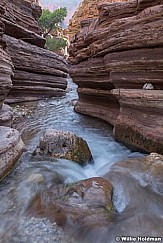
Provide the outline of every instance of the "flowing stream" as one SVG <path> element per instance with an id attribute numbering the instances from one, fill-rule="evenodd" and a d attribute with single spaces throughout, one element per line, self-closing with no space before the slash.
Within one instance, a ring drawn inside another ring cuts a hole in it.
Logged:
<path id="1" fill-rule="evenodd" d="M 40 242 L 44 243 L 61 242 L 60 236 L 61 232 L 47 219 L 27 218 L 24 213 L 34 195 L 57 182 L 56 172 L 62 176 L 63 183 L 69 183 L 84 179 L 98 176 L 102 176 L 107 173 L 109 178 L 112 182 L 114 189 L 113 199 L 118 215 L 116 222 L 111 231 L 108 231 L 106 226 L 100 234 L 93 231 L 86 234 L 80 235 L 80 242 L 96 243 L 115 243 L 115 236 L 154 236 L 163 237 L 163 185 L 161 177 L 155 182 L 153 182 L 153 177 L 149 178 L 145 173 L 139 170 L 139 164 L 134 164 L 135 168 L 134 171 L 129 168 L 121 167 L 118 162 L 129 159 L 145 156 L 137 152 L 132 152 L 124 146 L 114 141 L 112 134 L 112 128 L 106 123 L 96 119 L 78 114 L 73 111 L 73 106 L 77 99 L 76 85 L 69 81 L 66 97 L 60 98 L 56 98 L 20 105 L 19 108 L 23 110 L 23 117 L 21 121 L 15 123 L 15 127 L 21 132 L 22 138 L 26 145 L 26 150 L 20 159 L 13 172 L 0 184 L 0 242 L 7 243 L 13 242 L 18 243 L 35 243 Z M 72 131 L 86 140 L 92 153 L 95 163 L 92 165 L 88 165 L 83 168 L 72 162 L 59 159 L 54 162 L 44 161 L 33 161 L 31 154 L 38 144 L 41 134 L 48 128 L 50 128 L 67 131 Z M 40 173 L 45 179 L 44 183 L 40 184 L 32 175 Z M 133 238 L 130 242 L 135 242 Z"/>

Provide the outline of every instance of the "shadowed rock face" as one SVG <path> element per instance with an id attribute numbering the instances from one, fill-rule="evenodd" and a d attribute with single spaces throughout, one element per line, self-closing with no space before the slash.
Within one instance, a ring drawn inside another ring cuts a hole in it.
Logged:
<path id="1" fill-rule="evenodd" d="M 2 125 L 7 126 L 11 126 L 12 116 L 12 112 L 11 108 L 3 104 L 4 101 L 8 93 L 12 86 L 11 76 L 13 75 L 13 65 L 9 56 L 3 48 L 5 47 L 5 43 L 2 39 L 2 38 L 4 31 L 4 27 L 5 27 L 2 21 L 0 19 L 0 126 Z M 3 9 L 0 8 L 0 17 L 2 13 L 3 15 Z"/>
<path id="2" fill-rule="evenodd" d="M 66 78 L 67 76 L 67 64 L 65 60 L 61 57 L 56 54 L 44 49 L 45 40 L 42 36 L 41 37 L 42 33 L 37 21 L 40 16 L 42 12 L 41 8 L 38 4 L 32 5 L 32 0 L 11 0 L 2 0 L 0 4 L 0 10 L 2 13 L 1 20 L 4 26 L 5 25 L 3 41 L 6 42 L 7 48 L 7 52 L 11 57 L 14 67 L 13 87 L 10 92 L 6 101 L 9 103 L 16 102 L 35 100 L 45 98 L 60 96 L 64 95 L 67 84 Z M 1 30 L 1 24 L 0 27 Z"/>
<path id="3" fill-rule="evenodd" d="M 0 18 L 0 180 L 4 178 L 10 171 L 20 156 L 23 150 L 24 146 L 19 133 L 17 130 L 9 128 L 12 124 L 12 120 L 13 114 L 11 107 L 7 105 L 3 104 L 3 102 L 12 86 L 11 76 L 13 75 L 13 65 L 10 57 L 3 48 L 4 48 L 6 44 L 2 39 L 3 32 L 4 28 L 4 26 Z M 1 7 L 0 10 L 1 12 Z"/>
<path id="4" fill-rule="evenodd" d="M 9 91 L 12 86 L 11 76 L 13 73 L 12 69 L 13 65 L 12 64 L 11 59 L 5 51 L 3 50 L 1 46 L 0 47 L 0 74 L 1 72 L 0 79 L 0 87 L 1 85 L 0 94 L 0 108 L 2 108 L 2 106 L 3 102 Z"/>
<path id="5" fill-rule="evenodd" d="M 105 3 L 98 6 L 99 13 L 99 17 L 88 24 L 83 26 L 76 35 L 70 46 L 70 61 L 73 64 L 70 69 L 70 74 L 74 81 L 78 86 L 79 99 L 75 107 L 76 111 L 85 114 L 101 118 L 114 126 L 114 134 L 116 139 L 131 147 L 151 152 L 163 153 L 163 120 L 162 116 L 163 112 L 163 108 L 162 104 L 163 98 L 163 51 L 162 47 L 163 41 L 162 35 L 163 27 L 163 21 L 162 12 L 163 8 L 162 1 L 157 0 L 153 1 L 147 0 L 141 0 L 137 5 L 137 1 L 124 2 L 111 4 Z M 142 88 L 150 86 L 154 88 L 151 90 Z"/>

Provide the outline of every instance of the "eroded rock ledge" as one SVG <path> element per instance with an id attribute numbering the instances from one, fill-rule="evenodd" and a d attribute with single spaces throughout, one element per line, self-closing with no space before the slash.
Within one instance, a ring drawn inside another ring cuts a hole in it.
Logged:
<path id="1" fill-rule="evenodd" d="M 153 1 L 147 0 L 141 0 L 137 6 L 137 1 L 108 3 L 104 3 L 98 6 L 99 13 L 99 17 L 82 27 L 73 40 L 70 47 L 70 61 L 73 64 L 70 69 L 70 74 L 74 81 L 78 86 L 79 99 L 75 107 L 75 111 L 85 114 L 100 118 L 108 122 L 113 125 L 115 138 L 120 141 L 132 147 L 140 149 L 149 152 L 157 152 L 163 154 L 163 78 L 163 38 L 162 34 L 163 28 L 163 18 L 162 14 L 163 8 L 162 1 L 157 0 Z M 147 87 L 154 87 L 149 91 Z"/>
<path id="2" fill-rule="evenodd" d="M 12 82 L 11 78 L 13 74 L 13 65 L 10 57 L 5 50 L 6 44 L 4 40 L 2 39 L 4 32 L 5 25 L 3 23 L 1 19 L 2 14 L 4 14 L 3 7 L 2 9 L 0 5 L 0 180 L 7 175 L 20 156 L 23 150 L 24 146 L 19 133 L 17 130 L 11 129 L 13 113 L 11 107 L 8 107 L 10 106 L 4 104 L 4 101 L 8 93 L 12 86 Z"/>

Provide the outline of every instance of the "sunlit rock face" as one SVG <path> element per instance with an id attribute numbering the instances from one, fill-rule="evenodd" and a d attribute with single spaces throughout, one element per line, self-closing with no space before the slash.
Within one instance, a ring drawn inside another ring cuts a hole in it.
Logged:
<path id="1" fill-rule="evenodd" d="M 117 0 L 96 0 L 92 1 L 88 0 L 83 0 L 85 1 L 81 1 L 81 3 L 70 20 L 69 23 L 68 27 L 67 32 L 69 36 L 70 40 L 72 40 L 73 36 L 77 33 L 81 26 L 86 26 L 90 24 L 94 19 L 98 17 L 99 14 L 98 9 L 98 5 L 104 3 L 104 2 L 108 3 L 117 2 Z M 126 1 L 128 0 L 119 0 L 119 2 Z"/>
<path id="2" fill-rule="evenodd" d="M 42 32 L 38 24 L 38 19 L 41 15 L 42 11 L 40 6 L 36 2 L 34 5 L 32 0 L 15 0 L 11 1 L 7 0 L 2 0 L 0 4 L 0 8 L 2 12 L 1 19 L 2 22 L 5 27 L 3 40 L 7 46 L 6 50 L 14 65 L 14 75 L 12 79 L 13 83 L 13 86 L 5 102 L 17 102 L 35 100 L 42 98 L 55 97 L 64 95 L 67 84 L 66 77 L 67 79 L 67 64 L 64 59 L 56 54 L 44 49 L 45 40 L 42 36 Z"/>
<path id="3" fill-rule="evenodd" d="M 163 116 L 163 90 L 163 47 L 162 49 L 163 39 L 162 35 L 163 27 L 163 21 L 162 12 L 163 8 L 162 1 L 158 0 L 153 1 L 147 0 L 143 0 L 137 3 L 137 1 L 123 2 L 117 2 L 110 4 L 106 2 L 102 4 L 98 5 L 98 16 L 93 20 L 84 22 L 88 24 L 82 24 L 79 32 L 75 36 L 71 43 L 69 54 L 72 65 L 70 69 L 70 74 L 74 81 L 78 86 L 79 99 L 75 107 L 75 111 L 100 118 L 113 125 L 115 138 L 119 141 L 124 143 L 132 148 L 136 148 L 145 151 L 163 153 Z"/>

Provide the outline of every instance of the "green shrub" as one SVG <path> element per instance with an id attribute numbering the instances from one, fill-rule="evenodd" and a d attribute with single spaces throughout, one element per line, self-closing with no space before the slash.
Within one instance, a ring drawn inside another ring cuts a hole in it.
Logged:
<path id="1" fill-rule="evenodd" d="M 55 51 L 63 48 L 64 49 L 67 45 L 67 40 L 66 40 L 62 38 L 55 38 L 47 37 L 46 40 L 46 45 L 47 49 L 51 51 Z"/>

